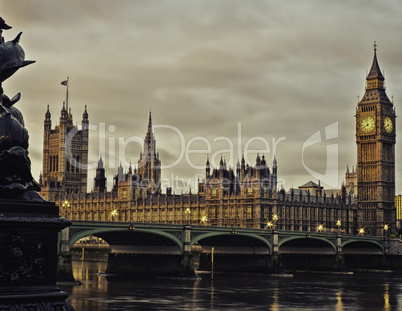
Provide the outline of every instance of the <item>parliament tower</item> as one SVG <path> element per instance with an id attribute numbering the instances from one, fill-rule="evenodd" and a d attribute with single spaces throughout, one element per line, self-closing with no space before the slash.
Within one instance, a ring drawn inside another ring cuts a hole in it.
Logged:
<path id="1" fill-rule="evenodd" d="M 144 149 L 137 164 L 137 174 L 141 176 L 141 187 L 147 188 L 149 193 L 156 193 L 160 192 L 161 166 L 161 162 L 159 158 L 159 154 L 156 150 L 156 141 L 153 133 L 151 112 L 149 112 L 149 116 L 148 127 L 146 135 L 144 142 Z"/>
<path id="2" fill-rule="evenodd" d="M 71 112 L 63 102 L 59 123 L 53 130 L 52 127 L 51 114 L 48 106 L 45 114 L 44 127 L 43 158 L 43 167 L 40 179 L 40 183 L 42 187 L 41 194 L 46 200 L 54 200 L 56 195 L 63 196 L 66 194 L 71 194 L 86 193 L 87 189 L 88 140 L 88 115 L 86 105 L 82 118 L 82 129 L 79 130 L 77 126 L 73 125 L 73 120 Z"/>
<path id="3" fill-rule="evenodd" d="M 384 78 L 379 67 L 377 59 L 377 47 L 374 43 L 374 55 L 371 68 L 366 78 L 366 89 L 363 97 L 357 106 L 356 117 L 357 168 L 358 206 L 358 224 L 359 228 L 363 228 L 365 233 L 369 235 L 381 235 L 385 234 L 385 227 L 391 232 L 395 232 L 396 212 L 394 203 L 395 191 L 395 144 L 396 140 L 395 123 L 395 112 L 393 104 L 386 95 L 384 83 Z"/>

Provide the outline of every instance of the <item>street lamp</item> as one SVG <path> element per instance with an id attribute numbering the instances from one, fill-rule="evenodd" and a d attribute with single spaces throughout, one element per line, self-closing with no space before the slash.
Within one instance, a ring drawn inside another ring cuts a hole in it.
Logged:
<path id="1" fill-rule="evenodd" d="M 205 226 L 207 221 L 207 216 L 202 216 L 201 219 L 200 223 L 204 224 Z"/>
<path id="2" fill-rule="evenodd" d="M 186 223 L 189 224 L 190 222 L 189 215 L 190 217 L 191 211 L 189 207 L 187 209 L 186 207 L 185 214 Z"/>
<path id="3" fill-rule="evenodd" d="M 269 228 L 270 230 L 272 228 L 273 224 L 272 222 L 268 221 L 266 225 L 265 229 Z"/>
<path id="4" fill-rule="evenodd" d="M 337 232 L 338 232 L 339 235 L 341 232 L 341 220 L 338 220 L 336 224 L 336 225 L 338 228 Z"/>
<path id="5" fill-rule="evenodd" d="M 321 232 L 322 231 L 324 227 L 323 228 L 323 224 L 320 224 L 317 229 L 317 231 Z"/>
<path id="6" fill-rule="evenodd" d="M 364 235 L 365 231 L 364 228 L 360 228 L 358 231 L 360 235 Z"/>
<path id="7" fill-rule="evenodd" d="M 69 202 L 67 201 L 69 200 L 65 200 L 62 205 L 62 207 L 64 210 L 64 214 L 67 219 L 67 210 L 70 206 Z"/>
<path id="8" fill-rule="evenodd" d="M 384 227 L 384 236 L 387 236 L 388 234 L 389 227 L 388 224 L 385 224 Z"/>
<path id="9" fill-rule="evenodd" d="M 113 217 L 119 215 L 118 214 L 118 213 L 116 209 L 114 210 L 109 214 L 112 216 L 112 219 L 111 219 L 113 222 Z"/>

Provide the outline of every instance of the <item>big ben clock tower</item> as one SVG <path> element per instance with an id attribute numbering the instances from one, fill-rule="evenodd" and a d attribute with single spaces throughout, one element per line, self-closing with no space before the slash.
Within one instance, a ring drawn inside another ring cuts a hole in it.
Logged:
<path id="1" fill-rule="evenodd" d="M 376 52 L 377 51 L 376 44 L 374 44 L 374 55 L 372 65 L 369 73 L 366 78 L 366 89 L 362 100 L 358 103 L 356 115 L 357 170 L 358 204 L 358 222 L 359 228 L 363 228 L 368 235 L 382 235 L 385 233 L 384 226 L 391 232 L 395 232 L 396 220 L 396 211 L 394 203 L 395 191 L 395 144 L 396 140 L 395 127 L 395 112 L 393 103 L 389 100 L 385 92 L 384 79 L 378 64 Z"/>

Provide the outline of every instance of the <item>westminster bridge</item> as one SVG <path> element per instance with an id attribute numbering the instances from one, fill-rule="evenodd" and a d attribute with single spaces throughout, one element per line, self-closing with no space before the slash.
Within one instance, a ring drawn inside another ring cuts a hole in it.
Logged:
<path id="1" fill-rule="evenodd" d="M 181 225 L 174 224 L 94 221 L 72 221 L 72 225 L 61 234 L 60 243 L 61 252 L 67 252 L 73 244 L 80 239 L 87 236 L 95 236 L 101 238 L 110 245 L 111 251 L 109 255 L 107 272 L 113 273 L 138 274 L 155 273 L 160 274 L 190 274 L 194 271 L 193 260 L 193 254 L 199 256 L 199 270 L 259 272 L 264 271 L 275 271 L 279 268 L 332 270 L 343 270 L 351 268 L 377 268 L 389 254 L 390 242 L 389 238 L 360 235 L 341 234 L 340 232 L 313 232 L 229 227 Z"/>

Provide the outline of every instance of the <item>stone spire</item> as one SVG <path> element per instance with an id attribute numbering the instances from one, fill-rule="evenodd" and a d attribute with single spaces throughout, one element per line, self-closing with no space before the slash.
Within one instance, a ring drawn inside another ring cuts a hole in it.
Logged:
<path id="1" fill-rule="evenodd" d="M 148 127 L 145 140 L 146 140 L 147 143 L 151 141 L 153 137 L 152 126 L 152 122 L 151 109 L 149 112 L 149 116 Z M 150 144 L 147 146 L 151 146 Z"/>
<path id="2" fill-rule="evenodd" d="M 209 178 L 210 176 L 210 165 L 209 158 L 207 155 L 206 168 L 206 178 Z"/>
<path id="3" fill-rule="evenodd" d="M 143 183 L 147 187 L 149 191 L 154 193 L 161 190 L 159 186 L 161 175 L 161 163 L 158 156 L 156 152 L 156 141 L 154 137 L 152 126 L 152 116 L 150 110 L 149 115 L 148 127 L 144 143 L 144 148 L 143 152 L 140 156 L 140 160 L 138 162 L 138 173 L 141 177 L 144 182 Z"/>
<path id="4" fill-rule="evenodd" d="M 385 90 L 384 83 L 384 77 L 381 72 L 377 59 L 377 46 L 375 42 L 374 43 L 374 54 L 372 64 L 369 73 L 366 78 L 366 90 L 373 90 L 377 89 L 381 90 Z"/>
<path id="5" fill-rule="evenodd" d="M 376 41 L 374 41 L 374 53 L 372 65 L 369 73 L 367 77 L 367 79 L 372 78 L 378 79 L 382 81 L 384 81 L 384 78 L 381 72 L 377 59 L 377 52 L 376 54 L 377 48 Z"/>

